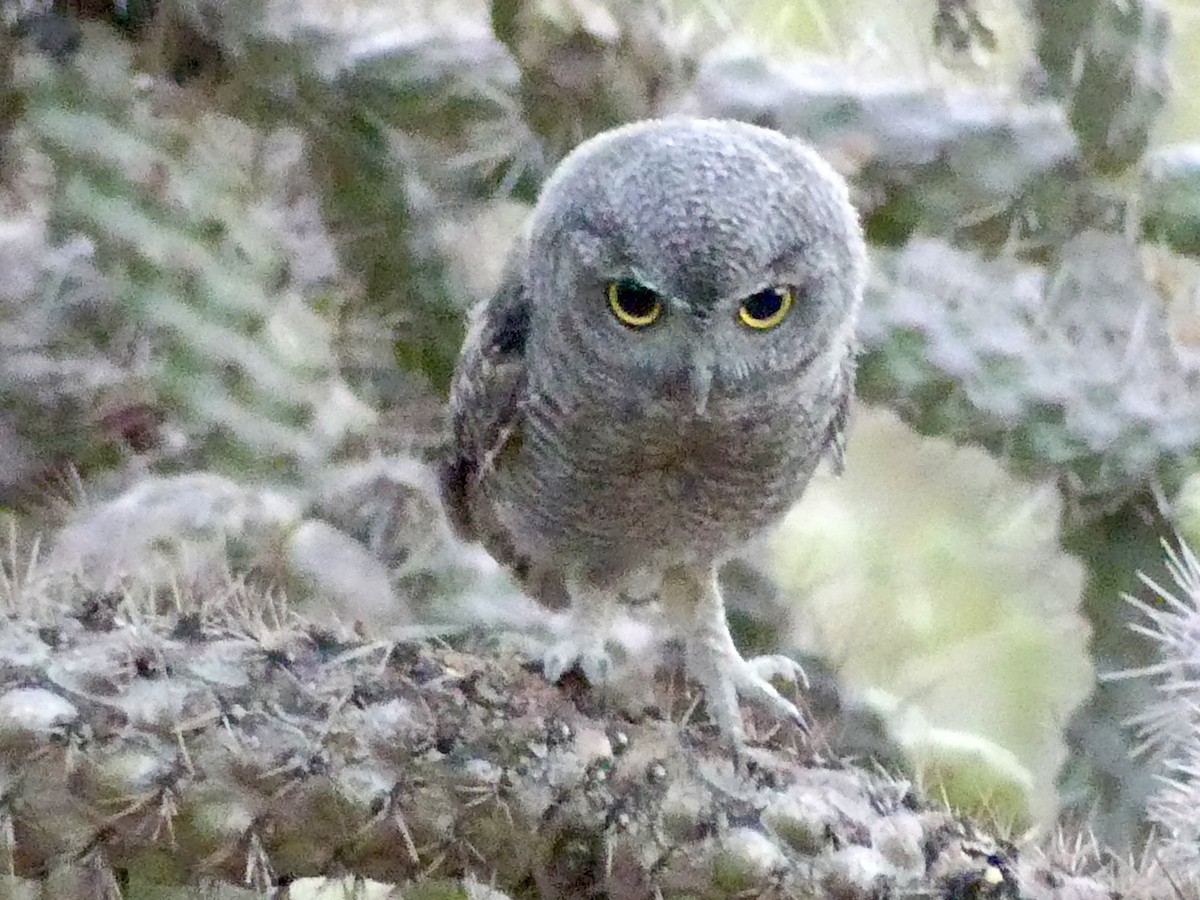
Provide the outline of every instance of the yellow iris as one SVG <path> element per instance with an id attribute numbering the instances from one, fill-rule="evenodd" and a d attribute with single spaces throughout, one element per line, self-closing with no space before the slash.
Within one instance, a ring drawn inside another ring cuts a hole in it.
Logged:
<path id="1" fill-rule="evenodd" d="M 658 319 L 662 312 L 662 304 L 657 294 L 648 288 L 631 281 L 619 281 L 608 284 L 607 295 L 610 308 L 618 320 L 623 324 L 632 328 L 642 328 L 650 325 Z"/>
<path id="2" fill-rule="evenodd" d="M 793 292 L 789 287 L 781 286 L 761 291 L 747 298 L 742 304 L 739 310 L 739 319 L 744 325 L 757 330 L 768 330 L 775 327 L 784 319 L 794 302 Z"/>

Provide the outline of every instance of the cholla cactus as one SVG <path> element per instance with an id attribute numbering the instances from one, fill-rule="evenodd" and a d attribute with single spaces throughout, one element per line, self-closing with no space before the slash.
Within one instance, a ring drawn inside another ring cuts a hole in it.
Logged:
<path id="1" fill-rule="evenodd" d="M 1200 682 L 1195 675 L 1200 668 L 1200 558 L 1183 542 L 1177 549 L 1166 545 L 1167 566 L 1175 582 L 1173 590 L 1143 575 L 1143 580 L 1156 596 L 1156 601 L 1148 602 L 1132 597 L 1127 598 L 1143 619 L 1131 627 L 1156 643 L 1162 656 L 1157 663 L 1139 670 L 1118 673 L 1118 677 L 1142 676 L 1154 678 L 1159 700 L 1135 718 L 1134 723 L 1142 740 L 1141 751 L 1152 754 L 1159 764 L 1159 787 L 1147 806 L 1149 819 L 1162 829 L 1165 838 L 1160 855 L 1164 864 L 1178 868 L 1194 887 L 1200 887 L 1200 771 Z"/>
<path id="2" fill-rule="evenodd" d="M 418 486 L 402 472 L 329 471 L 377 408 L 390 424 L 350 448 L 418 456 L 435 438 L 434 400 L 422 421 L 398 408 L 421 390 L 396 365 L 444 386 L 461 336 L 460 313 L 475 293 L 455 284 L 439 241 L 449 217 L 470 221 L 500 194 L 527 201 L 565 146 L 611 123 L 679 108 L 764 122 L 815 142 L 849 174 L 873 245 L 877 277 L 864 331 L 863 392 L 923 431 L 983 444 L 1019 472 L 1054 476 L 1068 501 L 1061 542 L 1088 565 L 1087 604 L 1097 657 L 1116 667 L 1114 597 L 1157 560 L 1157 523 L 1142 514 L 1200 461 L 1200 372 L 1186 334 L 1163 319 L 1161 272 L 1145 266 L 1146 242 L 1161 244 L 1171 273 L 1182 256 L 1200 255 L 1200 156 L 1190 147 L 1144 152 L 1166 93 L 1167 20 L 1156 0 L 1035 0 L 1017 5 L 1035 31 L 1038 74 L 1016 91 L 945 91 L 925 81 L 868 85 L 857 70 L 835 71 L 760 52 L 716 54 L 661 17 L 661 4 L 614 0 L 374 5 L 379 13 L 454 18 L 446 28 L 352 24 L 357 3 L 162 2 L 52 5 L 120 24 L 121 33 L 75 16 L 38 20 L 70 26 L 63 45 L 36 50 L 37 35 L 0 30 L 0 168 L 21 168 L 29 146 L 40 154 L 36 203 L 15 219 L 0 195 L 0 506 L 20 506 L 48 470 L 77 465 L 87 485 L 125 460 L 91 428 L 97 419 L 139 440 L 139 411 L 164 434 L 158 455 L 139 451 L 157 478 L 126 491 L 136 524 L 172 533 L 195 488 L 236 501 L 206 516 L 204 574 L 223 561 L 226 516 L 284 486 L 305 500 L 278 528 L 251 528 L 237 535 L 279 551 L 281 569 L 336 593 L 362 571 L 352 536 L 387 561 L 393 586 L 411 600 L 443 601 L 446 585 L 403 538 L 410 517 L 393 515 L 397 499 L 414 496 L 412 522 L 428 520 Z M 90 557 L 83 532 L 97 537 L 100 561 L 160 562 L 170 542 L 108 542 L 120 501 L 95 507 L 48 544 L 47 564 Z M 1190 766 L 1185 663 L 1178 663 L 1178 685 L 1161 703 L 1159 742 L 1184 802 L 1161 793 L 1155 815 L 1168 828 L 1167 809 L 1186 810 Z M 1069 745 L 1119 763 L 1091 782 L 1132 795 L 1127 822 L 1141 815 L 1143 799 L 1114 732 L 1124 712 L 1100 703 L 1076 720 L 1091 729 Z M 309 242 L 294 246 L 276 216 L 281 194 L 309 211 Z M 980 34 L 973 0 L 945 0 L 938 8 Z M 3 23 L 48 4 L 0 0 Z M 473 230 L 468 265 L 494 253 Z M 194 467 L 223 474 L 201 484 L 178 471 Z M 941 893 L 966 897 L 975 883 L 958 880 Z M 8 797 L 0 790 L 0 871 Z M 503 609 L 489 583 L 477 606 Z M 1178 293 L 1191 297 L 1196 280 L 1186 276 Z M 980 894 L 998 870 L 984 866 Z M 256 486 L 222 480 L 233 470 Z"/>
<path id="3" fill-rule="evenodd" d="M 299 189 L 303 139 L 286 131 L 263 132 L 216 112 L 188 116 L 159 109 L 171 101 L 155 83 L 138 81 L 128 45 L 98 32 L 82 45 L 69 68 L 37 53 L 21 56 L 16 77 L 32 146 L 54 164 L 48 219 L 52 232 L 86 240 L 101 281 L 100 291 L 124 319 L 118 324 L 145 343 L 152 361 L 144 375 L 151 403 L 170 414 L 167 429 L 175 433 L 174 455 L 226 470 L 299 473 L 326 460 L 345 438 L 371 423 L 372 413 L 339 378 L 331 321 L 317 312 L 311 298 L 338 274 L 337 262 L 316 212 L 287 199 Z"/>

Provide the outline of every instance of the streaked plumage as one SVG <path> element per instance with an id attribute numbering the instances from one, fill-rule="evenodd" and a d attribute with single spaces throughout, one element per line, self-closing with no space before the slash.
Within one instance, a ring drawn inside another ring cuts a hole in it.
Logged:
<path id="1" fill-rule="evenodd" d="M 605 675 L 604 632 L 613 602 L 631 581 L 662 580 L 662 605 L 689 648 L 689 668 L 706 689 L 710 713 L 738 742 L 742 734 L 735 693 L 746 694 L 795 719 L 799 714 L 763 678 L 796 673 L 782 658 L 744 661 L 730 641 L 715 580 L 716 566 L 796 502 L 823 454 L 837 456 L 853 382 L 854 324 L 864 278 L 864 245 L 843 181 L 809 149 L 772 131 L 734 122 L 676 118 L 639 123 L 602 134 L 577 148 L 549 178 L 495 296 L 476 307 L 452 389 L 452 451 L 441 472 L 445 506 L 460 536 L 481 542 L 536 594 L 549 601 L 569 596 L 578 627 L 547 655 L 547 676 L 553 679 L 578 659 L 590 678 Z M 614 314 L 623 302 L 649 303 L 662 301 L 652 324 L 631 328 Z M 795 298 L 777 326 L 760 330 L 738 311 L 782 308 L 785 291 Z"/>

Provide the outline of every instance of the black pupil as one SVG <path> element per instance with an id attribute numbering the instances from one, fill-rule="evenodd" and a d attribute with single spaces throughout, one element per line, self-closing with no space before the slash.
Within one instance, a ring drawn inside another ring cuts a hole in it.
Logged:
<path id="1" fill-rule="evenodd" d="M 748 298 L 743 305 L 748 316 L 756 320 L 766 320 L 778 313 L 783 304 L 783 298 L 780 292 L 774 289 L 767 289 Z"/>
<path id="2" fill-rule="evenodd" d="M 622 282 L 617 285 L 617 303 L 625 313 L 634 318 L 643 318 L 653 314 L 658 304 L 657 295 L 652 290 L 632 282 Z"/>

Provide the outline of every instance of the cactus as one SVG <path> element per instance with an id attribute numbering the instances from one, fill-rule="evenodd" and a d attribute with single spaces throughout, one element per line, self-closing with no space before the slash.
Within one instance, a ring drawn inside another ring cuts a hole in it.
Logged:
<path id="1" fill-rule="evenodd" d="M 908 783 L 850 767 L 820 768 L 787 741 L 774 740 L 740 770 L 705 725 L 677 725 L 689 699 L 658 688 L 629 707 L 598 704 L 588 690 L 563 697 L 513 655 L 476 636 L 446 644 L 368 642 L 351 634 L 307 627 L 278 596 L 255 595 L 243 587 L 179 598 L 179 607 L 163 616 L 133 594 L 96 596 L 76 609 L 41 597 L 37 569 L 0 586 L 0 601 L 33 613 L 0 621 L 5 660 L 0 683 L 0 778 L 4 782 L 2 875 L 10 893 L 40 878 L 60 896 L 79 896 L 99 882 L 137 895 L 204 878 L 261 890 L 302 878 L 346 871 L 395 886 L 410 897 L 485 875 L 493 888 L 515 895 L 632 897 L 772 892 L 787 896 L 876 897 L 880 891 L 938 896 L 1080 897 L 1100 888 L 1095 877 L 1015 848 L 917 800 Z"/>
<path id="2" fill-rule="evenodd" d="M 153 361 L 144 378 L 154 407 L 171 410 L 187 441 L 187 456 L 171 461 L 178 466 L 200 458 L 209 466 L 243 472 L 299 472 L 329 457 L 347 437 L 371 422 L 371 411 L 355 401 L 336 375 L 330 325 L 306 303 L 284 247 L 270 228 L 282 183 L 271 184 L 271 172 L 255 171 L 255 154 L 286 154 L 287 148 L 227 117 L 206 113 L 197 121 L 153 114 L 153 106 L 166 101 L 151 89 L 134 90 L 128 46 L 99 32 L 89 37 L 68 67 L 33 54 L 23 57 L 21 83 L 27 108 L 24 118 L 36 149 L 46 153 L 56 168 L 50 223 L 56 233 L 87 236 L 104 286 L 129 327 L 150 344 Z M 311 246 L 302 249 L 310 263 L 315 259 Z"/>
<path id="3" fill-rule="evenodd" d="M 1147 596 L 1135 573 L 1165 578 L 1157 542 L 1174 527 L 1169 500 L 1200 464 L 1200 361 L 1194 351 L 1196 273 L 1187 256 L 1197 254 L 1196 150 L 1187 146 L 1142 153 L 1167 91 L 1162 51 L 1170 37 L 1167 19 L 1156 3 L 1071 2 L 1030 4 L 1047 90 L 1023 103 L 981 90 L 936 90 L 901 83 L 858 89 L 850 73 L 793 71 L 754 57 L 717 59 L 700 70 L 696 92 L 704 112 L 752 119 L 807 137 L 848 170 L 873 248 L 876 271 L 864 316 L 860 395 L 894 410 L 922 432 L 984 445 L 1021 474 L 1056 479 L 1065 500 L 1062 544 L 1089 567 L 1085 607 L 1093 632 L 1092 653 L 1100 671 L 1149 664 L 1152 650 L 1124 631 L 1129 615 L 1118 599 L 1123 592 Z M 1145 684 L 1103 684 L 1075 717 L 1066 736 L 1075 749 L 1060 788 L 1068 811 L 1107 841 L 1120 847 L 1136 833 L 1153 780 L 1140 763 L 1105 748 L 1130 746 L 1119 725 L 1150 700 Z"/>
<path id="4" fill-rule="evenodd" d="M 381 449 L 409 462 L 437 444 L 438 396 L 454 359 L 468 297 L 445 257 L 447 224 L 487 213 L 498 196 L 528 203 L 554 162 L 578 139 L 632 117 L 681 109 L 754 120 L 809 139 L 848 174 L 877 262 L 863 325 L 862 395 L 925 432 L 984 446 L 1020 475 L 1055 479 L 1064 498 L 1063 545 L 1087 564 L 1094 659 L 1101 670 L 1148 662 L 1148 651 L 1121 638 L 1121 590 L 1138 593 L 1137 570 L 1163 584 L 1157 541 L 1171 525 L 1170 497 L 1197 469 L 1199 448 L 1192 258 L 1200 255 L 1196 148 L 1146 149 L 1164 98 L 1168 20 L 1152 0 L 1034 0 L 1023 7 L 1036 33 L 1038 65 L 1022 96 L 896 80 L 862 85 L 851 72 L 730 52 L 709 36 L 681 41 L 657 4 L 496 0 L 485 15 L 442 29 L 371 36 L 285 22 L 257 2 L 81 4 L 55 40 L 22 3 L 0 0 L 0 204 L 6 228 L 0 236 L 0 503 L 30 517 L 45 482 L 74 467 L 101 494 L 132 482 L 128 498 L 194 467 L 221 473 L 239 497 L 286 491 L 300 502 L 272 543 L 287 577 L 320 581 L 323 547 L 339 554 L 339 571 L 355 567 L 352 535 L 386 562 L 391 587 L 414 607 L 432 607 L 479 573 L 456 573 L 439 550 L 416 562 L 392 539 L 402 522 L 389 500 L 409 482 L 359 473 L 340 497 L 343 458 Z M 212 873 L 253 879 L 306 871 L 299 858 L 401 881 L 416 877 L 416 864 L 384 857 L 407 824 L 384 839 L 362 806 L 335 793 L 299 760 L 384 784 L 414 765 L 446 799 L 462 774 L 397 756 L 379 770 L 362 734 L 348 737 L 343 759 L 300 752 L 332 741 L 329 687 L 354 679 L 404 695 L 409 659 L 441 677 L 456 665 L 487 689 L 476 656 L 407 644 L 375 676 L 333 664 L 307 683 L 291 665 L 317 673 L 324 652 L 370 655 L 369 644 L 328 644 L 289 625 L 217 617 L 217 631 L 255 634 L 249 656 L 273 659 L 258 687 L 278 706 L 229 723 L 232 732 L 281 753 L 244 794 L 291 815 L 303 814 L 379 849 L 333 840 L 320 847 L 288 817 L 239 808 L 228 760 L 213 762 L 212 797 L 180 793 L 171 728 L 158 724 L 116 739 L 103 729 L 104 703 L 60 695 L 75 711 L 61 753 L 25 728 L 20 739 L 65 766 L 69 747 L 94 755 L 77 782 L 93 832 L 65 819 L 61 837 L 103 838 L 74 845 L 64 872 L 110 891 L 122 854 L 145 854 L 176 876 L 203 857 Z M 706 843 L 687 816 L 635 826 L 680 826 L 686 840 L 655 872 L 687 872 L 671 885 L 679 892 L 758 890 L 779 876 L 774 861 L 807 852 L 833 892 L 879 862 L 851 839 L 828 868 L 823 826 L 731 807 L 738 823 Z M 1076 753 L 1062 789 L 1115 846 L 1132 835 L 1150 779 L 1120 753 L 1087 753 L 1121 743 L 1118 721 L 1151 693 L 1138 682 L 1106 686 L 1067 731 Z M 178 865 L 133 836 L 149 806 L 102 815 L 108 754 L 137 753 L 161 781 L 117 786 L 202 812 L 176 840 L 199 838 Z M 951 896 L 1052 895 L 1082 882 L 1038 880 L 993 842 L 974 863 L 910 884 Z M 514 880 L 497 882 L 520 895 L 586 870 L 622 815 L 571 821 Z M 417 856 L 444 876 L 430 891 L 464 892 L 476 813 L 463 802 L 446 818 L 423 822 Z M 95 625 L 73 607 L 26 614 L 11 645 L 52 660 L 55 620 L 71 654 Z M 210 652 L 186 615 L 173 622 L 147 614 L 153 654 L 169 656 L 175 674 Z M 950 50 L 996 39 L 971 0 L 940 2 L 935 27 Z M 532 721 L 502 717 L 469 753 L 502 767 Z M 536 707 L 553 698 L 500 650 L 461 644 L 498 657 L 498 686 Z M 22 873 L 41 873 L 20 850 L 55 836 L 4 794 Z M 1171 895 L 1148 869 L 1121 875 L 1127 894 Z M 626 843 L 613 838 L 613 871 L 646 885 Z M 5 690 L 60 690 L 36 664 Z M 477 708 L 440 682 L 435 717 Z M 947 818 L 929 847 L 969 854 Z M 216 808 L 244 816 L 236 834 L 210 831 Z M 509 766 L 533 793 L 548 789 L 536 773 Z M 379 699 L 350 693 L 355 716 Z M 570 870 L 537 868 L 557 853 Z M 461 811 L 463 834 L 444 831 Z M 205 761 L 217 737 L 204 731 Z"/>

